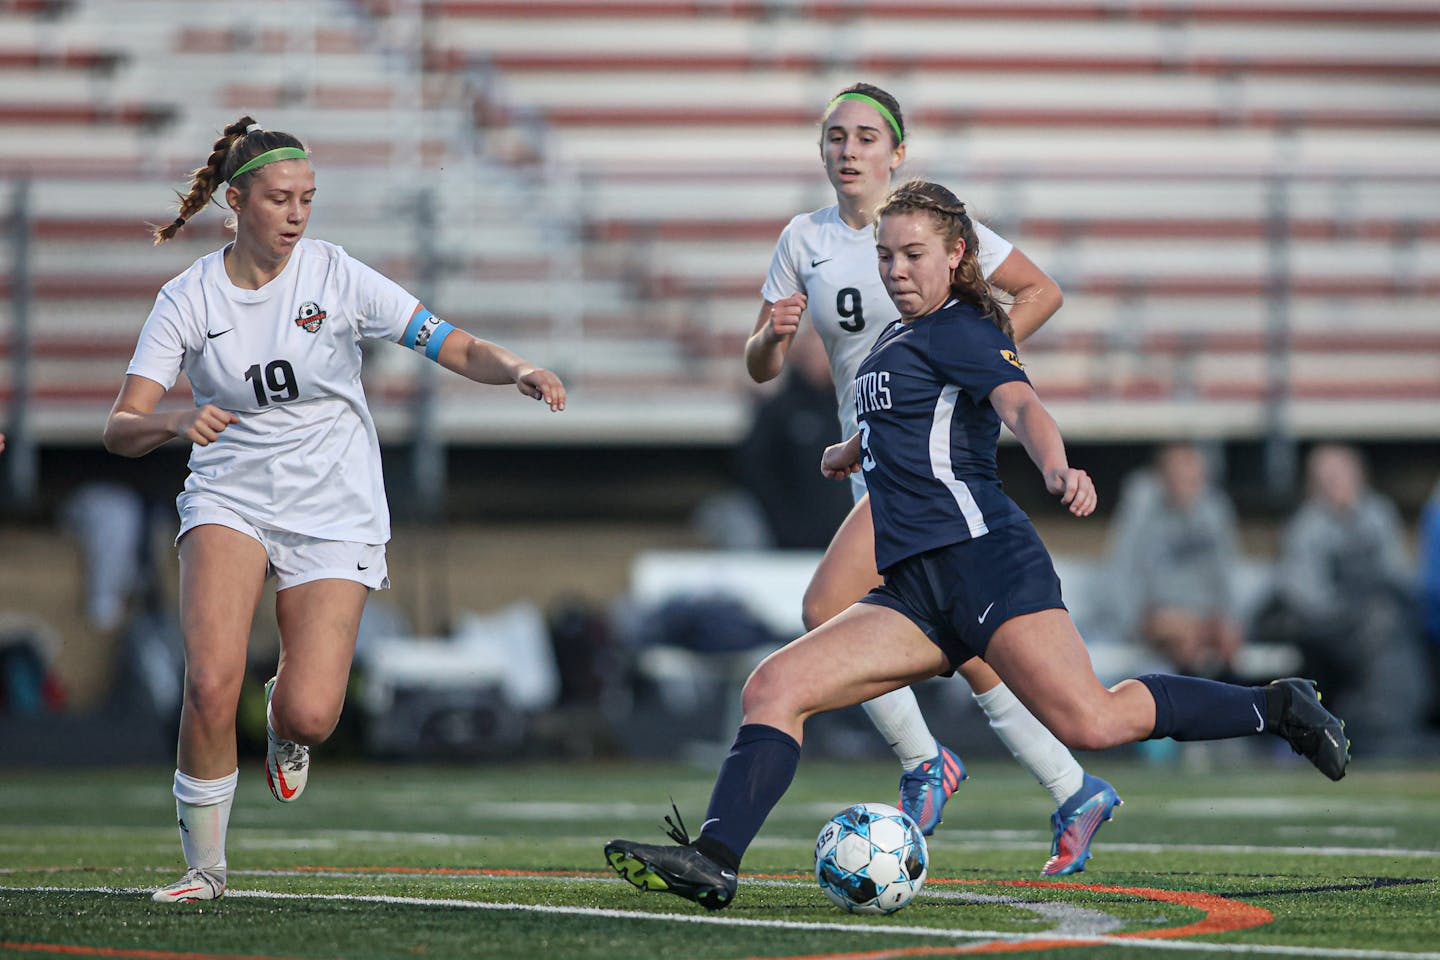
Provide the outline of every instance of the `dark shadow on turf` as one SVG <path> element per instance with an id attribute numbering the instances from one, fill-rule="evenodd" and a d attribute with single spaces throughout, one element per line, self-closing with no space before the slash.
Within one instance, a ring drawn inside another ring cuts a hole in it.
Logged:
<path id="1" fill-rule="evenodd" d="M 1245 900 L 1260 897 L 1299 895 L 1335 892 L 1349 892 L 1362 890 L 1433 883 L 1433 880 L 1421 878 L 1406 878 L 1374 877 L 1367 881 L 1345 884 L 1335 884 L 1307 887 L 1294 887 L 1271 890 L 1229 894 L 1232 899 Z"/>

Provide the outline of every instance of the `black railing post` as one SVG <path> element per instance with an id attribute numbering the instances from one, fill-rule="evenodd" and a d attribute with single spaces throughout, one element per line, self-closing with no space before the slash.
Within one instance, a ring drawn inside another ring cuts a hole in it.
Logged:
<path id="1" fill-rule="evenodd" d="M 12 254 L 11 277 L 11 399 L 6 426 L 6 450 L 0 461 L 5 487 L 4 512 L 14 515 L 29 512 L 35 508 L 38 486 L 38 457 L 30 407 L 32 354 L 31 325 L 32 301 L 30 261 L 30 179 L 22 176 L 14 182 L 11 203 L 11 236 Z"/>
<path id="2" fill-rule="evenodd" d="M 1266 246 L 1268 267 L 1265 286 L 1266 308 L 1266 374 L 1264 424 L 1265 433 L 1264 460 L 1266 498 L 1277 507 L 1288 504 L 1293 496 L 1297 467 L 1296 440 L 1289 421 L 1290 395 L 1290 339 L 1291 284 L 1289 202 L 1290 181 L 1278 170 L 1267 179 L 1267 203 Z"/>

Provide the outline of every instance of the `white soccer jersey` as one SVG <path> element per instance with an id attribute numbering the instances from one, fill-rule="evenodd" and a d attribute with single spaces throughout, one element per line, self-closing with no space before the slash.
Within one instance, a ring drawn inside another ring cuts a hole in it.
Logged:
<path id="1" fill-rule="evenodd" d="M 361 339 L 401 340 L 419 300 L 392 281 L 347 255 L 340 246 L 302 238 L 279 275 L 257 291 L 236 287 L 225 272 L 222 250 L 203 257 L 161 289 L 127 371 L 171 388 L 182 369 L 190 380 L 197 408 L 209 403 L 239 416 L 209 446 L 193 446 L 185 492 L 214 496 L 257 526 L 325 539 L 381 544 L 391 535 L 376 431 L 361 385 Z"/>
<path id="2" fill-rule="evenodd" d="M 884 326 L 900 318 L 880 278 L 873 227 L 853 228 L 842 220 L 836 205 L 794 217 L 780 234 L 761 296 L 772 303 L 799 291 L 807 295 L 807 310 L 826 347 L 838 403 L 841 440 L 849 437 L 858 430 L 854 404 L 854 381 L 857 369 Z M 1013 245 L 978 221 L 973 221 L 980 248 L 980 266 L 988 278 L 1013 249 Z M 853 483 L 857 498 L 863 493 L 863 482 L 856 474 Z"/>

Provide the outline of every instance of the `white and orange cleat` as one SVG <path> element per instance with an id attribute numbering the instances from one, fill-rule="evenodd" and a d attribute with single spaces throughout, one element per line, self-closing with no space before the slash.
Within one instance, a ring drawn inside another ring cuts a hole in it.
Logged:
<path id="1" fill-rule="evenodd" d="M 177 904 L 216 900 L 223 896 L 225 889 L 225 882 L 198 868 L 190 868 L 183 877 L 173 883 L 159 889 L 152 894 L 152 901 L 159 903 L 168 903 Z"/>
<path id="2" fill-rule="evenodd" d="M 270 726 L 269 717 L 269 705 L 276 679 L 272 677 L 265 685 L 265 694 L 267 709 L 266 734 L 267 739 L 266 780 L 272 795 L 280 802 L 291 802 L 299 798 L 307 783 L 310 759 L 308 747 L 295 742 L 279 738 Z"/>

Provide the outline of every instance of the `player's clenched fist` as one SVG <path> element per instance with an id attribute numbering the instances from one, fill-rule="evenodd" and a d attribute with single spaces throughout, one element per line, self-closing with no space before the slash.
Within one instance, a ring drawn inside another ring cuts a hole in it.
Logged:
<path id="1" fill-rule="evenodd" d="M 207 404 L 186 415 L 177 428 L 176 435 L 203 447 L 213 443 L 229 424 L 239 422 L 239 418 L 235 414 L 212 405 Z"/>
<path id="2" fill-rule="evenodd" d="M 859 435 L 857 434 L 846 441 L 828 446 L 822 453 L 821 468 L 822 475 L 829 479 L 843 479 L 861 470 Z"/>
<path id="3" fill-rule="evenodd" d="M 768 325 L 771 339 L 778 340 L 791 337 L 797 332 L 800 320 L 806 308 L 806 295 L 797 292 L 774 303 Z"/>

